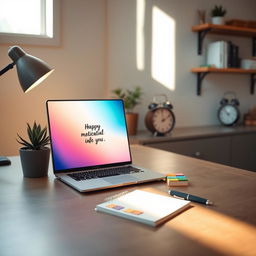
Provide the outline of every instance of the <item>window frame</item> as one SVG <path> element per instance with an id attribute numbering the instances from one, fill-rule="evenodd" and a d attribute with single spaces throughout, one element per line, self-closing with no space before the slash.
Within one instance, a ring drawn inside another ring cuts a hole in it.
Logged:
<path id="1" fill-rule="evenodd" d="M 12 44 L 27 45 L 58 46 L 60 45 L 60 0 L 53 0 L 53 37 L 51 37 L 44 35 L 34 35 L 26 34 L 10 33 L 6 33 L 0 32 L 0 44 L 8 45 Z"/>

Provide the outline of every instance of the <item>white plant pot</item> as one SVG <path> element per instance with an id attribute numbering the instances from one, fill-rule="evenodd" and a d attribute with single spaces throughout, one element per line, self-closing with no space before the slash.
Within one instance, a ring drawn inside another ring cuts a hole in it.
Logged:
<path id="1" fill-rule="evenodd" d="M 224 17 L 219 17 L 215 16 L 217 17 L 212 17 L 212 24 L 220 25 L 224 25 Z"/>

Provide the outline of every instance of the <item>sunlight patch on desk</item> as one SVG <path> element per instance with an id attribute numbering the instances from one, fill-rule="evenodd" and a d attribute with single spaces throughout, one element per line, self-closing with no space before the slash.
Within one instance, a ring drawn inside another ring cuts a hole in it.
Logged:
<path id="1" fill-rule="evenodd" d="M 152 43 L 151 66 L 151 72 L 152 78 L 170 90 L 175 91 L 175 30 L 176 24 L 175 20 L 168 15 L 160 9 L 158 7 L 154 6 L 152 10 Z"/>
<path id="2" fill-rule="evenodd" d="M 255 245 L 256 239 L 256 228 L 253 226 L 228 216 L 221 214 L 209 209 L 200 206 L 196 206 L 184 212 L 167 223 L 170 228 L 174 229 L 192 239 L 210 248 L 230 256 L 256 256 L 256 251 Z"/>
<path id="3" fill-rule="evenodd" d="M 145 20 L 145 0 L 137 0 L 136 19 L 136 57 L 137 69 L 140 70 L 144 70 L 145 66 L 145 62 L 144 64 L 145 58 L 145 36 L 144 32 Z"/>

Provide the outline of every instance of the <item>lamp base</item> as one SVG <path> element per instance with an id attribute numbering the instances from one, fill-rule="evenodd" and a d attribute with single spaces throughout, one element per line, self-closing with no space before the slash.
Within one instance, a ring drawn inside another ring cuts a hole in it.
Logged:
<path id="1" fill-rule="evenodd" d="M 1 156 L 0 157 L 0 166 L 4 166 L 12 164 L 11 163 L 11 162 L 7 157 Z"/>

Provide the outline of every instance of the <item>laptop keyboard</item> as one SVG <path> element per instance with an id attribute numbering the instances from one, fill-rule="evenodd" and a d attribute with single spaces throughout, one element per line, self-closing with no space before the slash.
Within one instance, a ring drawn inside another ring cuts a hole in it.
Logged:
<path id="1" fill-rule="evenodd" d="M 101 178 L 106 177 L 119 175 L 124 174 L 129 174 L 133 173 L 144 172 L 140 169 L 136 168 L 132 166 L 124 166 L 126 167 L 114 168 L 110 168 L 98 170 L 94 170 L 76 173 L 69 174 L 67 175 L 77 181 L 92 179 L 97 178 Z"/>

